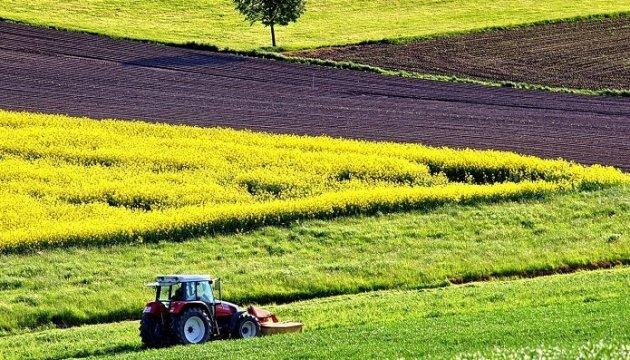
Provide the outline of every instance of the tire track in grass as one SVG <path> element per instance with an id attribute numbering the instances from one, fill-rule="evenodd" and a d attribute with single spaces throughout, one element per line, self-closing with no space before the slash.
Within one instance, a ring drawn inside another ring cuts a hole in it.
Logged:
<path id="1" fill-rule="evenodd" d="M 591 317 L 603 320 L 602 315 L 609 312 L 608 325 L 597 325 L 602 329 L 612 326 L 620 330 L 625 328 L 612 313 L 623 308 L 624 296 L 619 293 L 627 279 L 627 267 L 614 270 L 586 272 L 585 273 L 534 279 L 475 284 L 471 286 L 453 286 L 446 289 L 436 289 L 417 292 L 413 290 L 373 292 L 349 296 L 336 296 L 277 306 L 271 308 L 283 318 L 295 318 L 305 322 L 309 333 L 337 331 L 341 328 L 357 330 L 356 325 L 363 326 L 374 323 L 379 331 L 372 332 L 373 340 L 382 339 L 382 335 L 395 332 L 397 324 L 410 317 L 425 324 L 425 328 L 434 322 L 452 322 L 452 336 L 465 344 L 488 330 L 498 333 L 484 335 L 489 338 L 502 334 L 499 343 L 515 341 L 523 336 L 508 330 L 516 324 L 526 325 L 536 337 L 547 340 L 564 338 L 563 331 L 572 332 L 579 340 L 581 331 L 573 331 L 588 325 Z M 57 358 L 103 355 L 115 356 L 139 354 L 143 351 L 137 333 L 137 323 L 122 322 L 87 326 L 81 328 L 60 330 L 56 329 L 21 333 L 0 338 L 0 345 L 27 344 L 30 356 L 38 357 Z M 572 319 L 572 326 L 556 328 L 539 322 L 547 317 L 549 312 L 563 316 L 552 320 L 554 324 Z M 462 324 L 470 323 L 474 318 L 482 328 L 492 323 L 487 329 L 479 329 L 477 335 L 468 333 Z M 206 347 L 240 346 L 241 342 L 228 341 L 210 344 Z M 200 348 L 190 347 L 164 351 L 204 351 Z M 291 337 L 281 337 L 258 341 L 291 341 Z M 341 312 L 334 319 L 325 314 Z M 436 336 L 440 337 L 449 332 L 436 331 Z M 18 356 L 26 351 L 16 347 Z M 355 324 L 358 317 L 363 318 L 363 323 Z M 375 308 L 384 311 L 375 315 Z M 577 314 L 569 309 L 579 310 Z"/>

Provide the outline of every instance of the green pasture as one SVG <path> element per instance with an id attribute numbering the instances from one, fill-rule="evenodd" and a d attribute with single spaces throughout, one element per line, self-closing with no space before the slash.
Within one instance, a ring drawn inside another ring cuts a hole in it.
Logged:
<path id="1" fill-rule="evenodd" d="M 355 43 L 373 40 L 407 38 L 469 31 L 490 27 L 512 26 L 527 23 L 624 11 L 630 10 L 627 2 L 610 0 L 451 0 L 445 1 L 419 0 L 308 0 L 306 12 L 298 22 L 277 30 L 279 45 L 287 49 L 298 49 Z M 231 0 L 161 0 L 157 1 L 137 0 L 3 0 L 0 4 L 0 17 L 33 24 L 104 34 L 112 36 L 178 43 L 193 42 L 238 50 L 257 49 L 269 46 L 270 36 L 267 29 L 258 24 L 251 26 L 235 10 Z"/>
<path id="2" fill-rule="evenodd" d="M 622 359 L 627 355 L 630 338 L 630 295 L 627 290 L 630 283 L 630 272 L 627 267 L 613 270 L 595 271 L 511 281 L 496 281 L 425 290 L 380 291 L 318 299 L 270 307 L 284 318 L 300 320 L 305 323 L 304 333 L 243 340 L 228 340 L 184 347 L 180 346 L 155 350 L 145 350 L 141 348 L 136 321 L 48 330 L 0 337 L 0 359 L 58 359 L 72 357 L 99 356 L 133 359 L 197 359 L 220 358 L 230 359 L 383 358 L 458 358 L 539 359 L 602 359 Z"/>
<path id="3" fill-rule="evenodd" d="M 138 318 L 144 303 L 153 296 L 144 285 L 160 273 L 204 273 L 224 279 L 224 298 L 234 302 L 267 304 L 385 289 L 419 289 L 492 278 L 532 276 L 556 272 L 626 263 L 630 258 L 630 242 L 627 225 L 630 221 L 630 185 L 601 190 L 553 196 L 548 198 L 488 204 L 443 206 L 432 210 L 370 217 L 365 216 L 342 218 L 332 221 L 311 221 L 296 223 L 288 227 L 269 227 L 248 233 L 193 239 L 185 242 L 79 248 L 61 248 L 25 254 L 0 255 L 0 330 L 9 333 L 26 329 L 108 322 Z"/>

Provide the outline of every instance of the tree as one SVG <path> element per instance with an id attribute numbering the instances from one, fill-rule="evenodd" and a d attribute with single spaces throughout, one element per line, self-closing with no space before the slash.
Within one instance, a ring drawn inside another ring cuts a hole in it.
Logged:
<path id="1" fill-rule="evenodd" d="M 237 10 L 246 17 L 247 20 L 252 24 L 259 21 L 265 26 L 270 26 L 272 41 L 272 46 L 275 47 L 276 43 L 274 25 L 279 25 L 286 26 L 291 22 L 295 22 L 301 16 L 305 9 L 305 0 L 234 0 Z"/>

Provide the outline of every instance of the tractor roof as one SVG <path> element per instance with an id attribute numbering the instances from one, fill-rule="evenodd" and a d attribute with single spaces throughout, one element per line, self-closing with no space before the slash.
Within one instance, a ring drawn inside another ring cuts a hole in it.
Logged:
<path id="1" fill-rule="evenodd" d="M 191 275 L 176 274 L 172 275 L 165 275 L 156 277 L 156 285 L 172 284 L 176 283 L 189 282 L 208 281 L 212 282 L 212 277 L 205 275 Z"/>

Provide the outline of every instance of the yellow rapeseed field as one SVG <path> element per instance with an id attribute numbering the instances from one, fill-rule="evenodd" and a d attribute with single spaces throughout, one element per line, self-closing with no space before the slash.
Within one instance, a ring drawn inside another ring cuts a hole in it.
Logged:
<path id="1" fill-rule="evenodd" d="M 559 160 L 546 160 L 507 152 L 447 149 L 408 144 L 383 143 L 300 136 L 276 135 L 218 128 L 201 128 L 109 120 L 99 121 L 83 118 L 0 111 L 0 251 L 18 251 L 44 246 L 151 241 L 241 230 L 269 224 L 278 224 L 305 218 L 327 218 L 346 214 L 396 211 L 430 207 L 441 204 L 501 200 L 543 195 L 553 192 L 608 186 L 628 181 L 628 176 L 613 168 L 598 166 L 586 167 Z"/>

